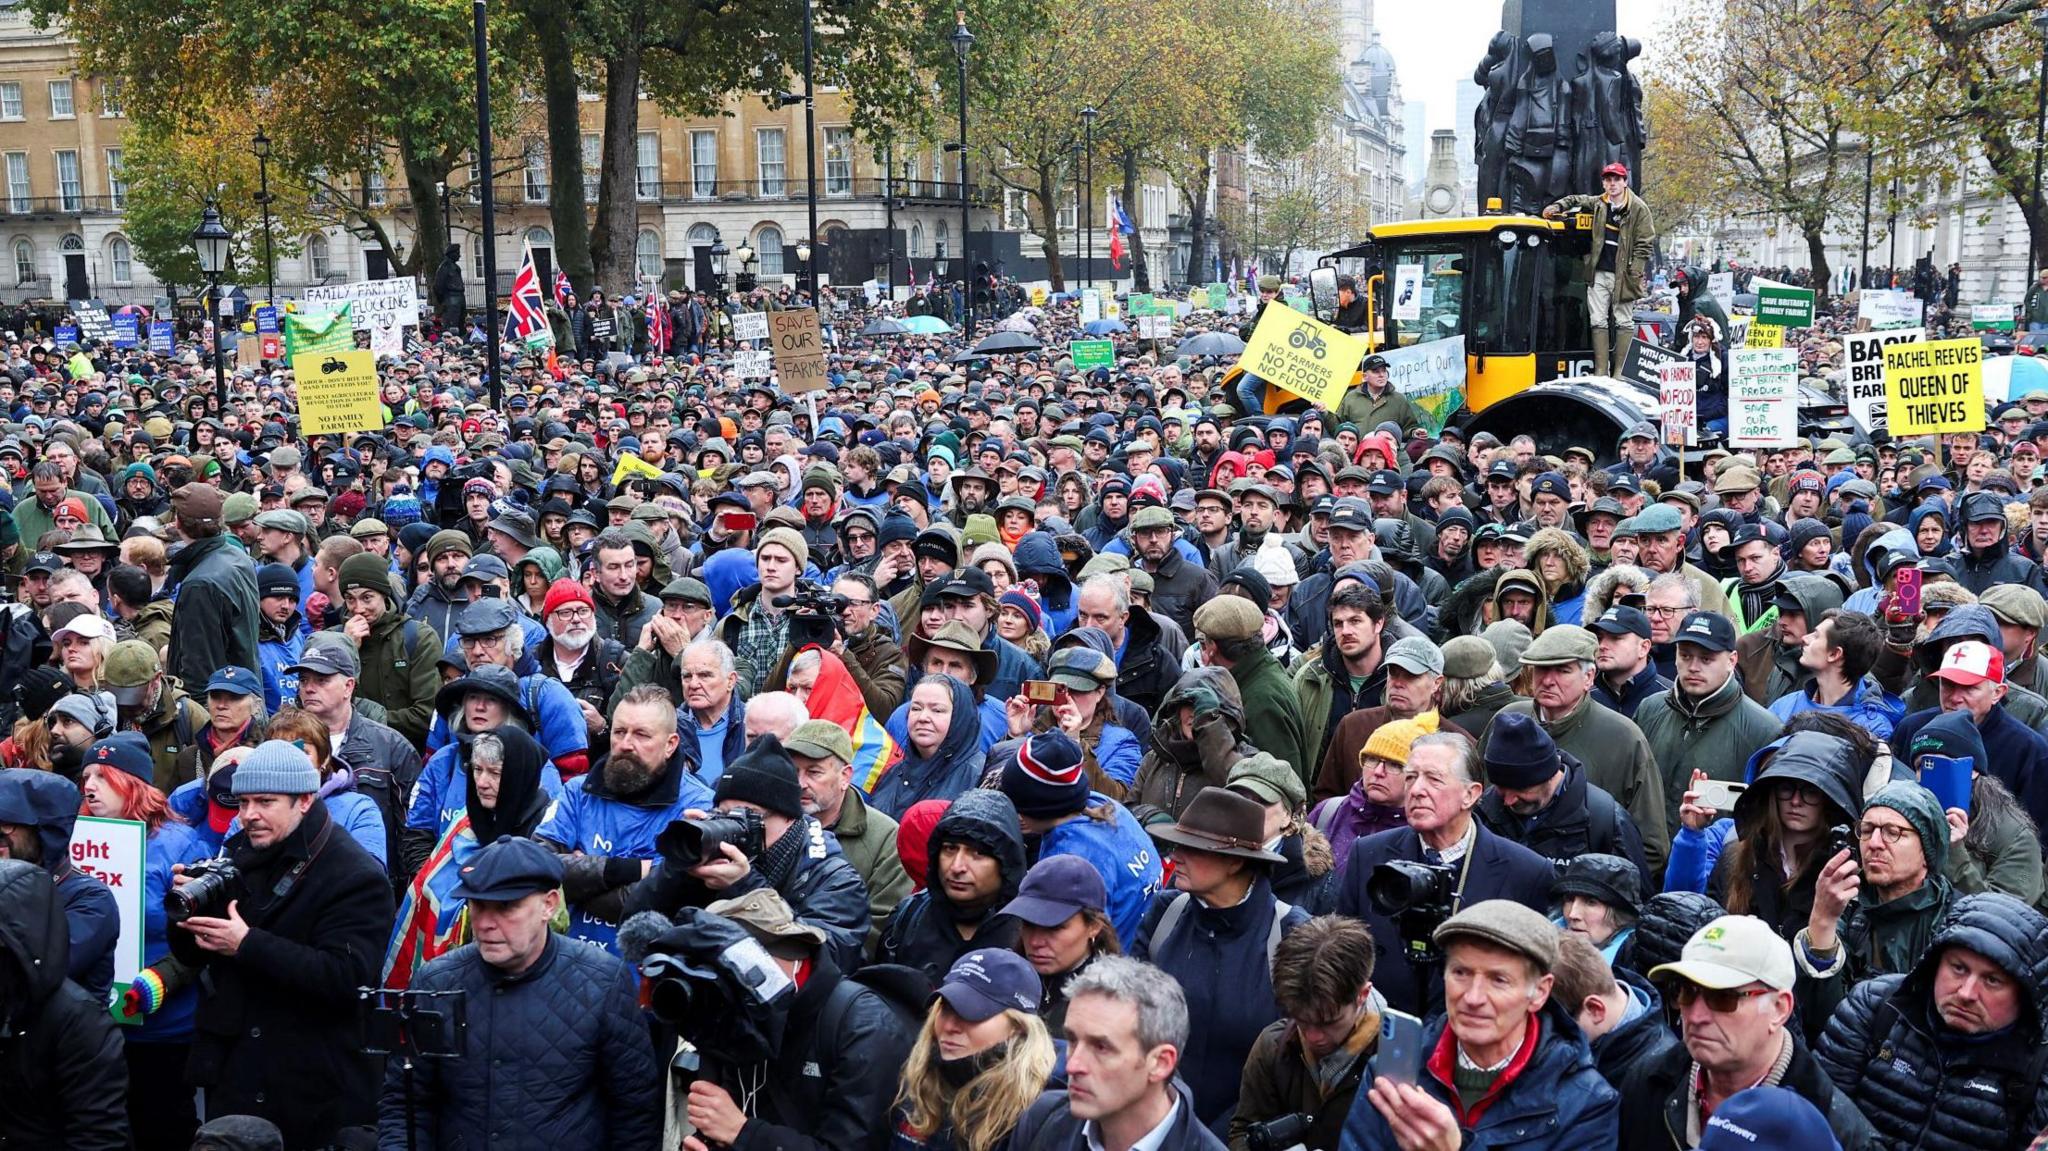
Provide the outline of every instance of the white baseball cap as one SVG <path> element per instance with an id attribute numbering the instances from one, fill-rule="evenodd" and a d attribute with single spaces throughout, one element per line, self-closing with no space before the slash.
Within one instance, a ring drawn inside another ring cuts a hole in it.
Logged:
<path id="1" fill-rule="evenodd" d="M 1653 968 L 1648 974 L 1653 981 L 1670 974 L 1710 990 L 1729 990 L 1760 982 L 1776 991 L 1791 991 L 1797 976 L 1790 945 L 1762 920 L 1752 916 L 1724 915 L 1705 925 L 1684 946 L 1680 960 Z"/>

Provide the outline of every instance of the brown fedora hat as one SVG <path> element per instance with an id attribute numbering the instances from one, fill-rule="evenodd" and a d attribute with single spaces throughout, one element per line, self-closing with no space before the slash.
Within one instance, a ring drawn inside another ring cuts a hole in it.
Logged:
<path id="1" fill-rule="evenodd" d="M 1204 788 L 1189 804 L 1175 824 L 1148 829 L 1153 838 L 1207 852 L 1272 863 L 1285 862 L 1284 856 L 1264 849 L 1265 807 L 1255 800 L 1221 787 L 1210 786 Z"/>
<path id="2" fill-rule="evenodd" d="M 971 628 L 957 620 L 948 622 L 940 627 L 936 635 L 928 639 L 913 632 L 905 644 L 909 665 L 920 672 L 927 652 L 933 648 L 957 651 L 967 655 L 976 667 L 976 685 L 986 688 L 996 675 L 998 661 L 996 653 L 983 647 Z"/>

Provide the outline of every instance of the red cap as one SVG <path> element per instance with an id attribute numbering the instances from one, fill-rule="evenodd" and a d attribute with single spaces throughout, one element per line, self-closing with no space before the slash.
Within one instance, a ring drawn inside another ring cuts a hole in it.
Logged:
<path id="1" fill-rule="evenodd" d="M 1986 682 L 2002 682 L 2004 677 L 2004 660 L 2001 650 L 1984 642 L 1972 640 L 1955 644 L 1947 649 L 1939 669 L 1932 674 L 1932 678 L 1944 680 L 1964 686 L 1972 686 Z"/>
<path id="2" fill-rule="evenodd" d="M 1620 176 L 1626 179 L 1629 175 L 1629 170 L 1626 165 L 1616 162 L 1603 167 L 1601 174 L 1603 178 L 1612 175 Z"/>
<path id="3" fill-rule="evenodd" d="M 551 584 L 544 601 L 541 617 L 544 620 L 559 608 L 570 603 L 579 603 L 594 608 L 594 600 L 588 589 L 580 582 L 567 578 L 559 578 Z"/>

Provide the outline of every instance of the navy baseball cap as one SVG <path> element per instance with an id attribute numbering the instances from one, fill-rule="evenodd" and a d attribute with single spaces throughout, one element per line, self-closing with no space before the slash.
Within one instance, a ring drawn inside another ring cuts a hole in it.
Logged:
<path id="1" fill-rule="evenodd" d="M 1803 1096 L 1780 1086 L 1758 1086 L 1735 1093 L 1722 1103 L 1703 1126 L 1698 1151 L 1762 1151 L 1766 1149 L 1799 1148 L 1805 1151 L 1839 1151 L 1840 1145 L 1823 1114 Z"/>
<path id="2" fill-rule="evenodd" d="M 1006 1010 L 1016 1010 L 1034 1015 L 1038 1013 L 1043 990 L 1038 974 L 1023 957 L 1012 951 L 990 948 L 982 948 L 969 952 L 954 962 L 934 996 L 943 999 L 954 1012 L 970 1022 L 982 1022 Z"/>
<path id="3" fill-rule="evenodd" d="M 205 693 L 223 692 L 247 697 L 259 694 L 260 686 L 254 673 L 246 668 L 230 665 L 217 670 L 205 685 Z"/>
<path id="4" fill-rule="evenodd" d="M 1537 476 L 1532 485 L 1531 495 L 1549 494 L 1568 501 L 1573 497 L 1568 483 L 1564 476 L 1558 472 L 1550 471 Z"/>
<path id="5" fill-rule="evenodd" d="M 510 575 L 509 569 L 500 557 L 485 554 L 472 556 L 464 566 L 460 579 L 507 579 Z"/>
<path id="6" fill-rule="evenodd" d="M 34 574 L 39 573 L 47 575 L 63 570 L 65 565 L 59 556 L 50 552 L 37 552 L 31 556 L 24 570 L 24 574 Z"/>
<path id="7" fill-rule="evenodd" d="M 1059 927 L 1084 910 L 1105 911 L 1107 898 L 1106 887 L 1099 873 L 1088 862 L 1075 855 L 1057 855 L 1043 859 L 1028 870 L 1022 881 L 1017 894 L 999 913 L 1039 927 L 1049 929 Z"/>
<path id="8" fill-rule="evenodd" d="M 1370 509 L 1354 496 L 1337 499 L 1332 508 L 1329 527 L 1333 530 L 1368 532 L 1372 531 L 1372 518 Z"/>
<path id="9" fill-rule="evenodd" d="M 530 839 L 513 836 L 501 839 L 482 848 L 460 869 L 458 881 L 452 893 L 455 897 L 468 900 L 507 901 L 559 887 L 564 879 L 564 865 L 557 853 Z"/>
<path id="10" fill-rule="evenodd" d="M 1625 493 L 1630 494 L 1641 494 L 1642 490 L 1640 483 L 1636 477 L 1631 474 L 1624 473 L 1614 477 L 1609 483 L 1607 491 L 1611 494 Z"/>
<path id="11" fill-rule="evenodd" d="M 1488 469 L 1487 476 L 1489 482 L 1496 479 L 1505 480 L 1511 482 L 1517 479 L 1520 473 L 1517 466 L 1511 459 L 1498 460 Z"/>
<path id="12" fill-rule="evenodd" d="M 289 673 L 312 672 L 323 675 L 340 675 L 357 678 L 360 674 L 359 657 L 353 645 L 344 638 L 322 639 L 323 633 L 317 633 L 307 643 L 298 661 L 285 669 Z"/>
<path id="13" fill-rule="evenodd" d="M 1736 645 L 1736 635 L 1732 621 L 1721 613 L 1697 610 L 1687 615 L 1673 638 L 1673 643 L 1694 645 L 1716 652 L 1732 651 Z"/>
<path id="14" fill-rule="evenodd" d="M 1399 472 L 1388 469 L 1383 469 L 1373 473 L 1368 490 L 1375 494 L 1386 495 L 1403 490 L 1405 485 Z"/>
<path id="15" fill-rule="evenodd" d="M 1617 605 L 1609 608 L 1587 626 L 1593 630 L 1610 635 L 1633 634 L 1649 640 L 1652 636 L 1652 629 L 1647 617 L 1643 612 L 1633 607 Z"/>

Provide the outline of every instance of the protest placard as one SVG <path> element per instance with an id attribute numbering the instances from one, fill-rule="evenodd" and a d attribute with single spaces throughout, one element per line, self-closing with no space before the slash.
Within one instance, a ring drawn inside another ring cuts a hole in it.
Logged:
<path id="1" fill-rule="evenodd" d="M 1730 272 L 1719 272 L 1708 275 L 1707 295 L 1721 305 L 1724 314 L 1732 310 L 1734 303 L 1734 274 Z"/>
<path id="2" fill-rule="evenodd" d="M 304 300 L 311 304 L 327 304 L 332 311 L 344 302 L 350 304 L 351 323 L 357 331 L 374 331 L 380 327 L 418 326 L 420 319 L 420 307 L 416 283 L 409 275 L 380 280 L 368 280 L 332 285 L 316 285 L 305 289 Z"/>
<path id="3" fill-rule="evenodd" d="M 1069 352 L 1075 368 L 1081 372 L 1099 368 L 1110 368 L 1114 366 L 1114 343 L 1110 339 L 1095 340 L 1075 340 L 1070 342 Z"/>
<path id="4" fill-rule="evenodd" d="M 132 312 L 112 316 L 114 346 L 120 348 L 138 348 L 141 342 L 140 318 Z"/>
<path id="5" fill-rule="evenodd" d="M 71 311 L 76 321 L 80 340 L 107 343 L 114 338 L 112 321 L 103 307 L 75 300 L 71 305 Z"/>
<path id="6" fill-rule="evenodd" d="M 1096 321 L 1102 318 L 1102 303 L 1100 295 L 1092 289 L 1082 292 L 1081 301 L 1081 322 L 1085 324 Z"/>
<path id="7" fill-rule="evenodd" d="M 1671 362 L 1682 361 L 1686 358 L 1679 353 L 1638 339 L 1632 339 L 1625 354 L 1622 370 L 1622 377 L 1653 389 L 1659 387 L 1661 366 Z"/>
<path id="8" fill-rule="evenodd" d="M 175 351 L 175 332 L 174 325 L 170 320 L 151 321 L 149 331 L 149 349 L 154 353 L 168 355 Z"/>
<path id="9" fill-rule="evenodd" d="M 1393 294 L 1392 317 L 1398 321 L 1419 321 L 1423 304 L 1421 286 L 1424 265 L 1418 263 L 1408 264 L 1397 264 L 1392 289 Z"/>
<path id="10" fill-rule="evenodd" d="M 83 816 L 77 817 L 69 845 L 74 868 L 104 883 L 114 898 L 119 926 L 118 942 L 115 947 L 113 979 L 116 987 L 131 981 L 142 968 L 145 939 L 146 856 L 148 828 L 144 822 Z"/>
<path id="11" fill-rule="evenodd" d="M 2016 306 L 2007 301 L 1971 305 L 1969 311 L 1972 330 L 1989 330 L 2012 331 L 2015 325 Z"/>
<path id="12" fill-rule="evenodd" d="M 1660 414 L 1664 443 L 1673 446 L 1691 446 L 1697 443 L 1697 367 L 1687 359 L 1660 362 L 1656 369 L 1660 402 Z"/>
<path id="13" fill-rule="evenodd" d="M 787 309 L 768 314 L 774 362 L 782 392 L 793 395 L 822 389 L 827 386 L 824 349 L 819 317 L 815 309 Z"/>
<path id="14" fill-rule="evenodd" d="M 1863 289 L 1858 296 L 1858 317 L 1869 320 L 1874 329 L 1884 329 L 1916 326 L 1922 323 L 1923 303 L 1907 291 L 1888 289 Z"/>
<path id="15" fill-rule="evenodd" d="M 349 314 L 350 305 L 344 304 L 338 311 L 288 313 L 284 318 L 285 351 L 291 357 L 320 352 L 354 349 L 353 329 Z"/>
<path id="16" fill-rule="evenodd" d="M 1464 404 L 1467 373 L 1464 336 L 1460 335 L 1403 347 L 1389 348 L 1380 354 L 1388 364 L 1389 386 L 1410 399 L 1416 408 L 1422 424 L 1433 435 L 1440 434 L 1444 425 Z"/>
<path id="17" fill-rule="evenodd" d="M 1753 281 L 1758 296 L 1756 318 L 1758 323 L 1797 328 L 1810 327 L 1814 323 L 1815 293 L 1811 290 L 1759 278 Z"/>
<path id="18" fill-rule="evenodd" d="M 1156 340 L 1171 339 L 1173 316 L 1155 313 L 1136 317 L 1137 333 L 1140 338 Z"/>
<path id="19" fill-rule="evenodd" d="M 1846 375 L 1844 393 L 1850 415 L 1867 430 L 1885 416 L 1884 348 L 1891 345 L 1922 342 L 1926 336 L 1923 328 L 1914 327 L 1862 333 L 1848 333 L 1843 335 Z"/>
<path id="20" fill-rule="evenodd" d="M 1259 322 L 1239 362 L 1249 372 L 1282 389 L 1311 400 L 1325 409 L 1334 410 L 1350 385 L 1367 350 L 1366 342 L 1299 312 L 1268 308 Z"/>
<path id="21" fill-rule="evenodd" d="M 766 349 L 740 349 L 734 353 L 734 374 L 740 379 L 764 379 L 770 375 L 773 367 L 773 353 Z"/>
<path id="22" fill-rule="evenodd" d="M 1730 354 L 1729 405 L 1729 444 L 1738 447 L 1765 447 L 1786 445 L 1798 438 L 1797 384 L 1798 374 L 1797 352 L 1782 348 L 1764 349 L 1740 348 Z"/>
<path id="23" fill-rule="evenodd" d="M 1779 325 L 1757 322 L 1750 324 L 1743 347 L 1761 349 L 1781 348 L 1785 346 L 1785 328 Z"/>
<path id="24" fill-rule="evenodd" d="M 351 349 L 296 354 L 291 361 L 297 387 L 301 428 L 307 435 L 379 430 L 384 426 L 374 352 Z"/>
<path id="25" fill-rule="evenodd" d="M 741 312 L 733 317 L 734 339 L 741 341 L 765 340 L 769 338 L 768 318 L 766 313 L 758 312 Z"/>
<path id="26" fill-rule="evenodd" d="M 1987 423 L 1983 399 L 1982 341 L 1968 337 L 1960 339 L 1890 345 L 1883 350 L 1886 399 L 1887 431 L 1893 438 L 1934 433 L 1983 431 Z"/>

